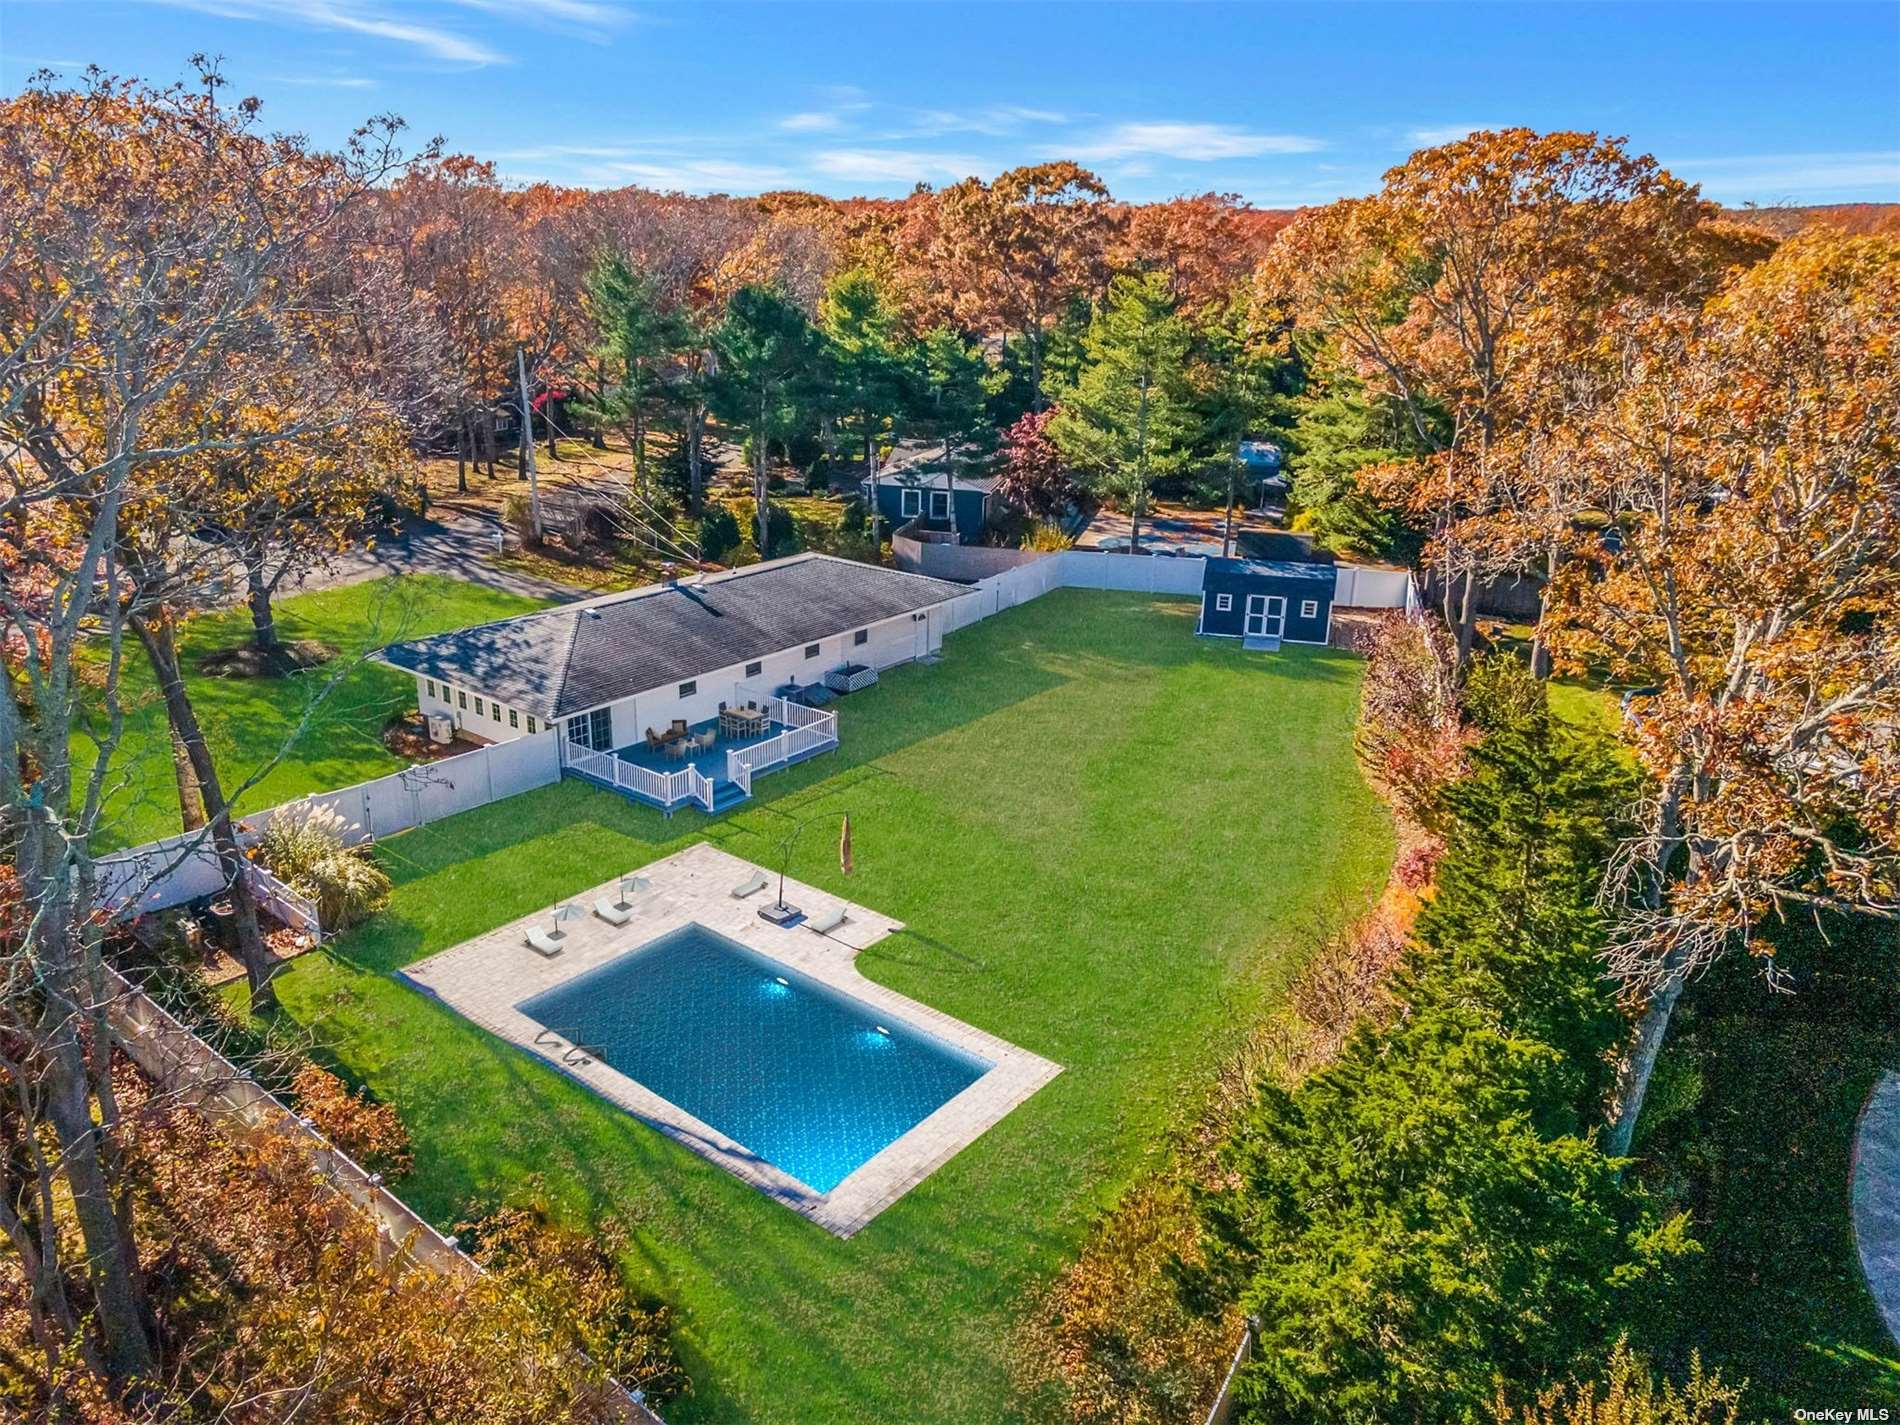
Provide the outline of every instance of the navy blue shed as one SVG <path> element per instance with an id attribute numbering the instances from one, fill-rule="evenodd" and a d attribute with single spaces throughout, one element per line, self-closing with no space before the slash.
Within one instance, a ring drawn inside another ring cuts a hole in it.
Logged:
<path id="1" fill-rule="evenodd" d="M 1287 642 L 1322 644 L 1328 642 L 1336 576 L 1334 565 L 1290 561 L 1209 558 L 1206 563 L 1198 634 L 1217 636 L 1277 638 Z"/>

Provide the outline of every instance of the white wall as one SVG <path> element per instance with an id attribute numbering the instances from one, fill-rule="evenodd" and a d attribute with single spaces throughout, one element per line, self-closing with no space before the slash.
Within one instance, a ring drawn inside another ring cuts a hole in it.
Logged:
<path id="1" fill-rule="evenodd" d="M 1342 562 L 1338 565 L 1334 603 L 1337 607 L 1358 608 L 1407 608 L 1412 576 L 1408 570 L 1360 566 Z"/>
<path id="2" fill-rule="evenodd" d="M 418 764 L 368 782 L 305 798 L 241 817 L 247 843 L 263 831 L 272 817 L 285 810 L 313 803 L 332 807 L 344 819 L 346 840 L 352 844 L 390 835 L 560 780 L 559 747 L 550 729 L 531 737 L 524 736 L 432 763 Z M 99 905 L 132 914 L 161 909 L 215 893 L 224 887 L 227 879 L 205 832 L 173 837 L 100 859 L 96 864 Z"/>
<path id="3" fill-rule="evenodd" d="M 491 741 L 499 741 L 529 734 L 529 720 L 535 722 L 534 731 L 541 731 L 541 720 L 498 702 L 482 690 L 450 684 L 416 675 L 418 705 L 425 717 L 433 712 L 452 716 L 456 726 Z M 432 684 L 436 691 L 433 697 L 428 690 Z M 475 710 L 479 699 L 481 711 Z"/>

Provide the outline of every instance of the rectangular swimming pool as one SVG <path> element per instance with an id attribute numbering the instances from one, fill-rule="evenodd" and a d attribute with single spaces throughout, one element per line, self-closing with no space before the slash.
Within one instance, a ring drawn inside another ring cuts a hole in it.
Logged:
<path id="1" fill-rule="evenodd" d="M 590 1046 L 602 1061 L 819 1193 L 827 1192 L 994 1066 L 899 1021 L 698 924 L 690 923 L 515 1006 L 519 1012 L 571 1042 Z"/>

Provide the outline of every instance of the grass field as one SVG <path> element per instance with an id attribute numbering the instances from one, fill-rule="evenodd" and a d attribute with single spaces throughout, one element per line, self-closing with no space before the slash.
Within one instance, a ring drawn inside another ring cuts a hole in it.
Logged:
<path id="1" fill-rule="evenodd" d="M 236 802 L 241 810 L 261 809 L 310 792 L 333 789 L 385 774 L 403 764 L 383 747 L 380 730 L 391 713 L 414 705 L 414 680 L 360 657 L 385 643 L 517 614 L 541 605 L 533 600 L 438 576 L 410 575 L 284 598 L 277 605 L 282 637 L 325 642 L 340 653 L 332 663 L 289 677 L 237 678 L 206 676 L 196 671 L 203 656 L 241 643 L 250 633 L 248 613 L 237 609 L 193 618 L 184 628 L 180 644 L 193 701 L 228 792 L 256 777 Z M 103 849 L 138 844 L 179 830 L 179 811 L 165 710 L 144 658 L 134 645 L 126 651 L 122 681 L 126 713 L 122 742 L 113 762 L 113 786 L 95 843 Z M 81 767 L 91 758 L 92 743 L 83 735 L 73 740 Z"/>
<path id="2" fill-rule="evenodd" d="M 662 816 L 605 792 L 567 782 L 389 840 L 378 849 L 397 886 L 389 911 L 278 981 L 287 1011 L 312 1026 L 333 1060 L 397 1107 L 415 1139 L 416 1167 L 398 1190 L 440 1223 L 498 1199 L 542 1196 L 563 1218 L 622 1227 L 630 1272 L 674 1307 L 695 1393 L 667 1408 L 669 1421 L 777 1425 L 998 1421 L 1010 1417 L 1009 1338 L 1029 1296 L 1073 1250 L 1092 1217 L 1161 1157 L 1169 1131 L 1194 1112 L 1216 1066 L 1282 989 L 1320 932 L 1369 903 L 1392 854 L 1389 821 L 1358 775 L 1350 745 L 1360 662 L 1324 648 L 1246 655 L 1234 643 L 1193 638 L 1194 603 L 1064 590 L 952 636 L 941 666 L 900 668 L 841 706 L 841 750 L 758 782 L 759 798 L 731 817 Z M 389 971 L 704 837 L 755 861 L 772 861 L 791 824 L 786 814 L 808 819 L 791 872 L 908 923 L 859 959 L 870 977 L 1062 1064 L 1060 1077 L 850 1240 L 840 1241 L 388 976 Z M 847 885 L 837 869 L 838 822 L 849 811 L 858 869 Z"/>

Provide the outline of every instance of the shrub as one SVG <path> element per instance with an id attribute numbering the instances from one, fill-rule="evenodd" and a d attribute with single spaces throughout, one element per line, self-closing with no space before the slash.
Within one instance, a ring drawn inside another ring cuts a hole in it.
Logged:
<path id="1" fill-rule="evenodd" d="M 1432 828 L 1437 792 L 1461 773 L 1468 736 L 1463 720 L 1454 653 L 1444 627 L 1391 613 L 1376 621 L 1371 638 L 1355 743 L 1369 777 L 1384 790 L 1398 812 L 1412 822 Z"/>
<path id="2" fill-rule="evenodd" d="M 1632 775 L 1602 738 L 1571 731 L 1501 670 L 1484 695 L 1489 731 L 1469 752 L 1470 772 L 1433 799 L 1447 834 L 1434 897 L 1425 906 L 1391 991 L 1399 1009 L 1354 1031 L 1337 1060 L 1290 1091 L 1269 1083 L 1245 1116 L 1228 1155 L 1234 1186 L 1205 1203 L 1218 1269 L 1244 1284 L 1241 1301 L 1263 1320 L 1254 1359 L 1243 1374 L 1246 1420 L 1288 1422 L 1348 1419 L 1462 1423 L 1482 1416 L 1496 1398 L 1496 1381 L 1546 1381 L 1602 1353 L 1631 1322 L 1651 1320 L 1657 1293 L 1696 1244 L 1595 1142 L 1608 1056 L 1623 1030 L 1599 962 L 1603 935 L 1593 897 Z"/>
<path id="3" fill-rule="evenodd" d="M 457 1232 L 474 1237 L 473 1257 L 556 1333 L 629 1388 L 639 1388 L 656 1403 L 678 1394 L 689 1384 L 671 1341 L 672 1317 L 666 1305 L 631 1293 L 612 1255 L 624 1246 L 610 1228 L 597 1228 L 592 1235 L 554 1224 L 539 1207 L 506 1207 L 479 1221 L 457 1225 Z"/>
<path id="4" fill-rule="evenodd" d="M 729 562 L 726 557 L 742 541 L 739 522 L 729 507 L 723 504 L 708 504 L 700 519 L 698 535 L 701 557 L 708 561 L 722 563 Z"/>
<path id="5" fill-rule="evenodd" d="M 1073 547 L 1073 539 L 1060 524 L 1045 520 L 1035 524 L 1024 537 L 1021 545 L 1023 549 L 1045 552 L 1058 552 Z"/>
<path id="6" fill-rule="evenodd" d="M 305 1063 L 292 1078 L 291 1090 L 299 1110 L 310 1119 L 317 1130 L 361 1165 L 393 1178 L 409 1172 L 413 1159 L 409 1135 L 394 1109 L 352 1092 L 339 1077 L 313 1063 Z"/>
<path id="7" fill-rule="evenodd" d="M 1597 1381 L 1573 1381 L 1567 1386 L 1548 1387 L 1518 1408 L 1501 1387 L 1491 1410 L 1496 1425 L 1733 1425 L 1738 1415 L 1742 1390 L 1723 1383 L 1718 1373 L 1703 1370 L 1699 1355 L 1691 1354 L 1689 1374 L 1681 1389 L 1666 1381 L 1658 1388 L 1645 1361 L 1631 1352 L 1626 1341 L 1619 1341 L 1611 1354 L 1600 1391 Z"/>
<path id="8" fill-rule="evenodd" d="M 504 498 L 501 514 L 502 522 L 525 542 L 534 543 L 538 542 L 534 532 L 531 505 L 526 495 L 511 493 Z"/>
<path id="9" fill-rule="evenodd" d="M 316 802 L 283 808 L 270 818 L 255 853 L 279 880 L 316 903 L 326 932 L 344 929 L 379 911 L 388 903 L 391 881 L 365 850 L 344 845 L 344 819 L 332 809 Z"/>

